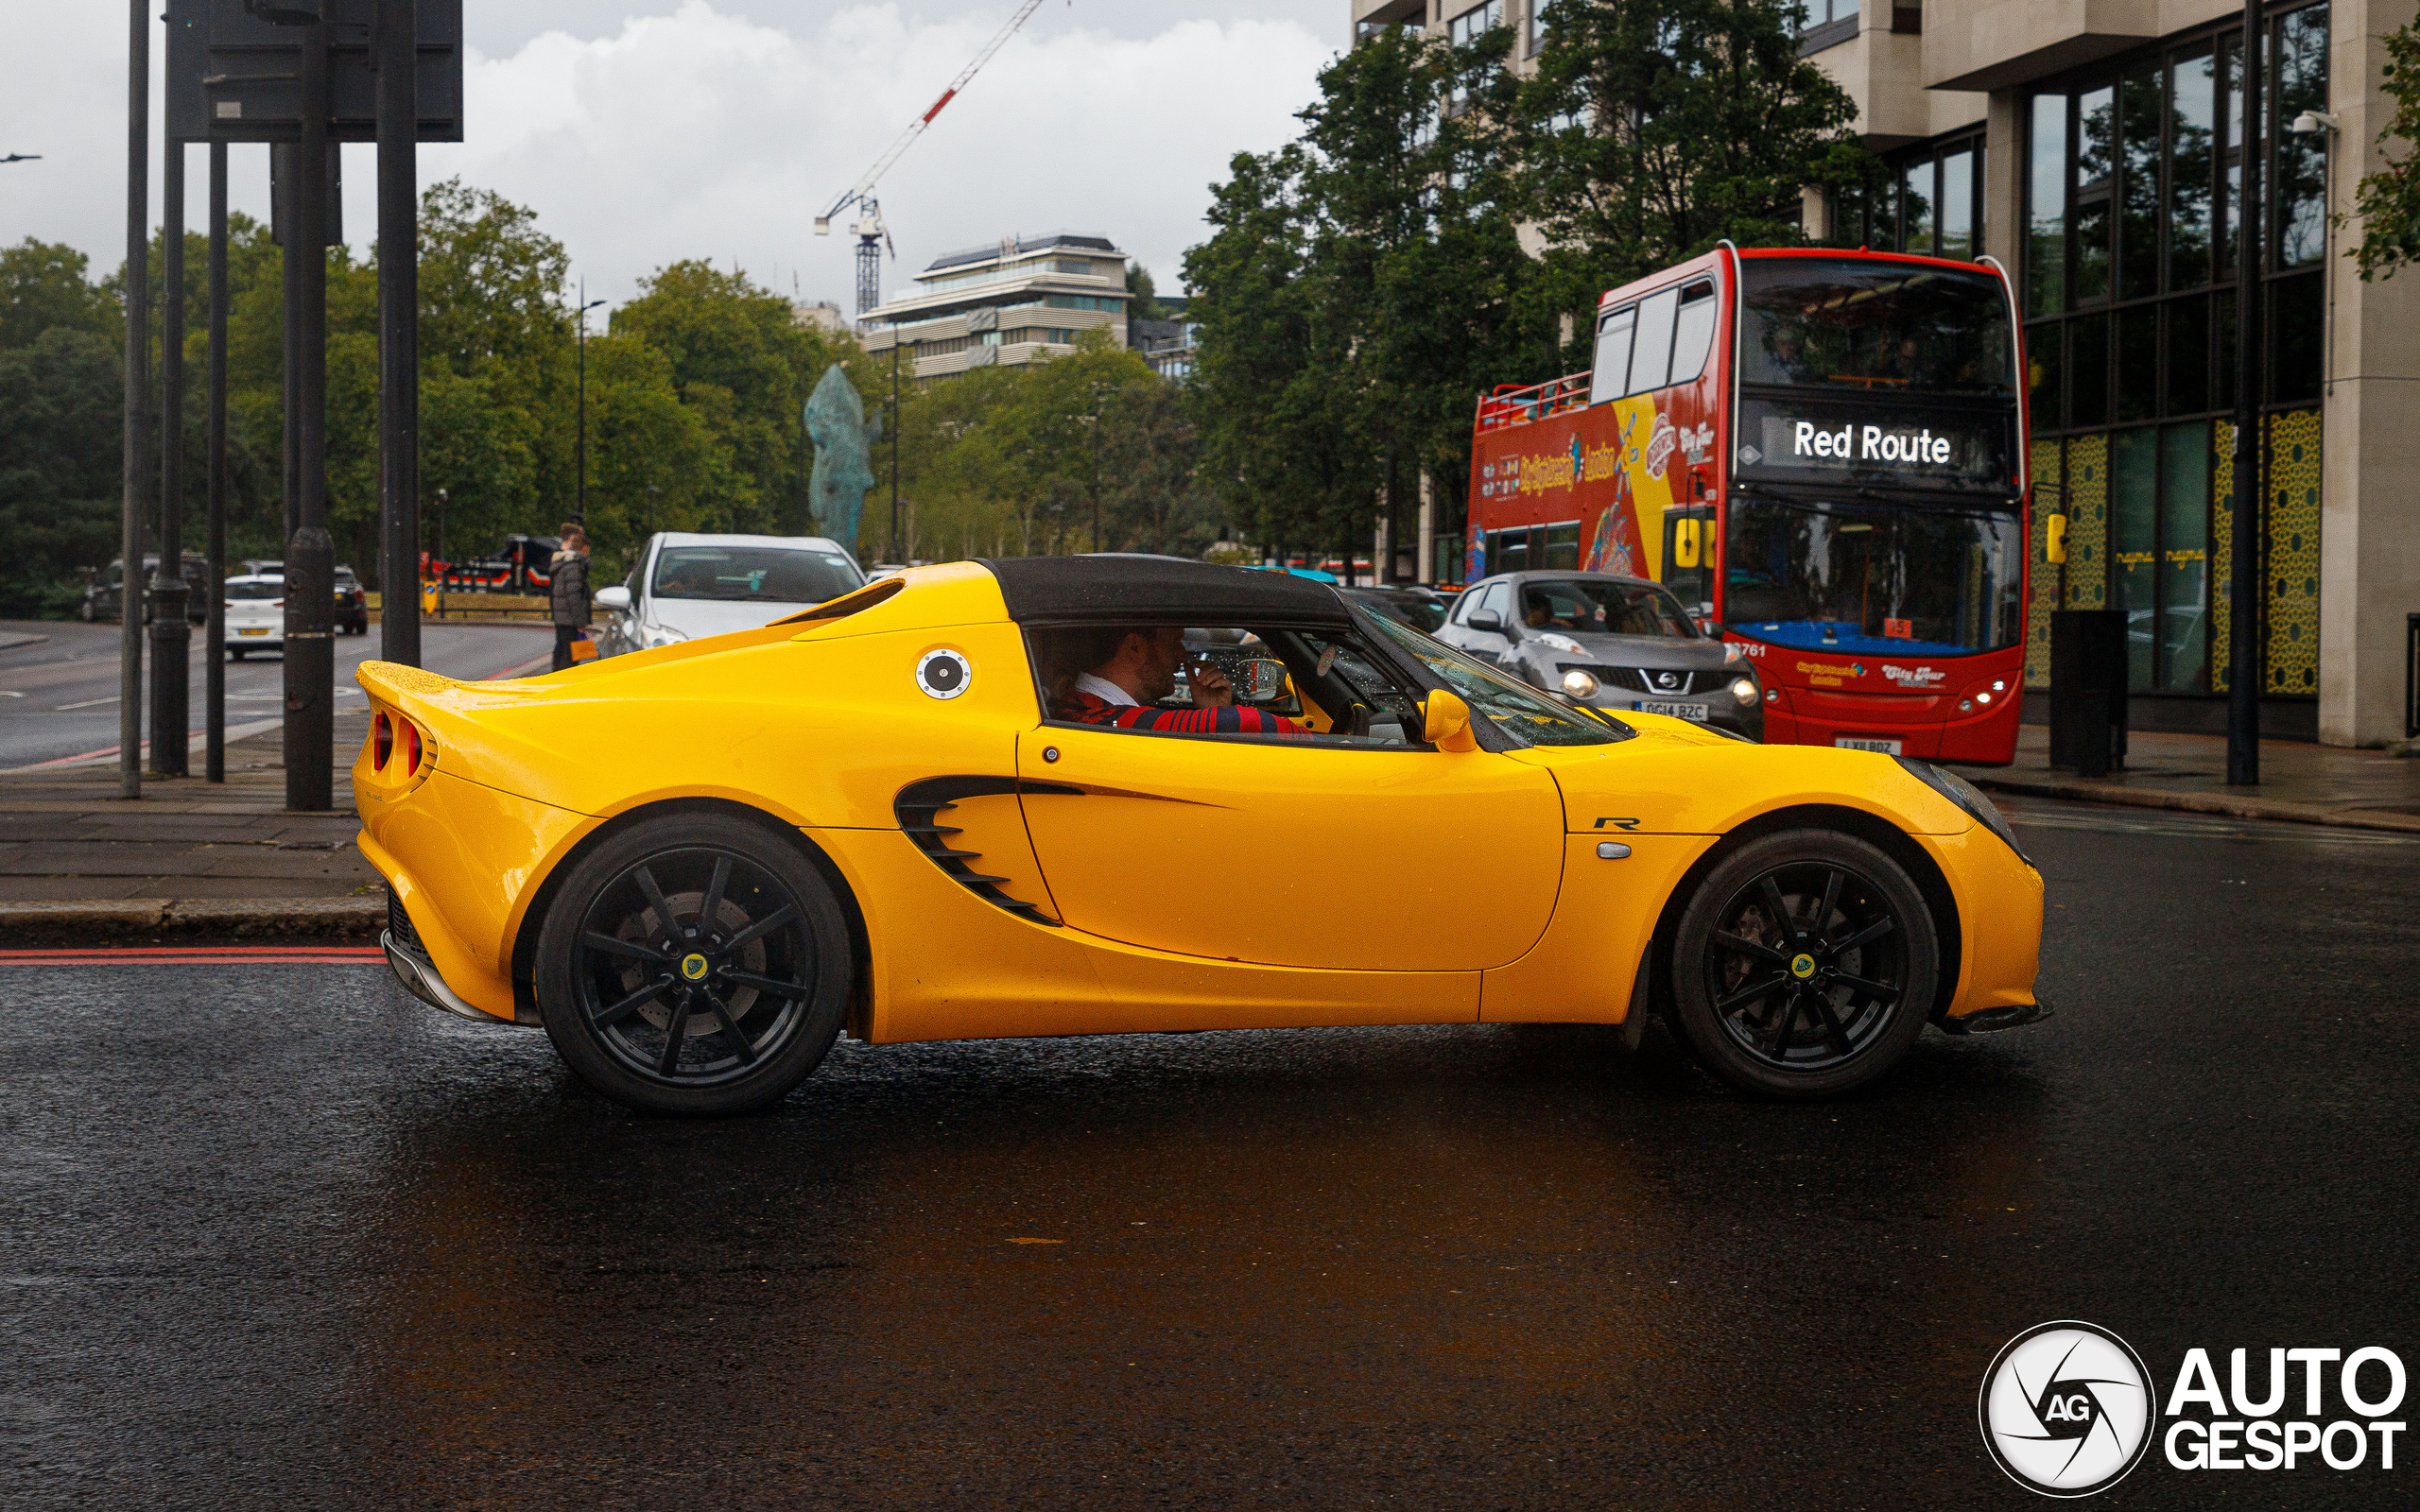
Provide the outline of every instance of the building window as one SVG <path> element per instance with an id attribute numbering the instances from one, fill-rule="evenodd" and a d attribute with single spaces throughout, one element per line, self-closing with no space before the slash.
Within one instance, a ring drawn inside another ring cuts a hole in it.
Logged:
<path id="1" fill-rule="evenodd" d="M 1964 133 L 1889 156 L 1893 175 L 1882 188 L 1867 196 L 1836 196 L 1831 202 L 1832 244 L 1966 260 L 1979 256 L 1983 249 L 1984 137 L 1979 131 Z"/>
<path id="2" fill-rule="evenodd" d="M 2033 571 L 2053 586 L 2048 602 L 2120 609 L 2128 614 L 2131 685 L 2137 693 L 2212 694 L 2226 688 L 2226 584 L 2211 568 L 2231 549 L 2238 248 L 2243 139 L 2264 154 L 2260 266 L 2254 270 L 2264 317 L 2259 398 L 2266 448 L 2259 541 L 2265 592 L 2257 611 L 2265 694 L 2303 695 L 2316 629 L 2316 576 L 2296 564 L 2316 559 L 2318 400 L 2324 384 L 2325 141 L 2279 129 L 2304 110 L 2326 110 L 2329 7 L 2322 2 L 2269 18 L 2261 119 L 2245 132 L 2238 31 L 2230 24 L 2113 60 L 2026 101 L 2023 246 L 2027 364 L 2041 511 L 2066 515 L 2067 564 L 2048 564 L 2037 537 Z"/>
<path id="3" fill-rule="evenodd" d="M 1447 28 L 1449 39 L 1455 46 L 1466 45 L 1487 31 L 1503 25 L 1504 0 L 1483 0 L 1482 4 L 1450 19 Z"/>

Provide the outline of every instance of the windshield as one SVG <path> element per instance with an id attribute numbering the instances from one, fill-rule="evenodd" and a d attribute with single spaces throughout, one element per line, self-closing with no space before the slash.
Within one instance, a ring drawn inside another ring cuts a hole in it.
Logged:
<path id="1" fill-rule="evenodd" d="M 1667 591 L 1652 584 L 1577 579 L 1530 579 L 1524 580 L 1521 590 L 1525 623 L 1530 629 L 1680 639 L 1695 639 L 1698 632 L 1677 600 Z"/>
<path id="2" fill-rule="evenodd" d="M 1432 633 L 1443 626 L 1446 617 L 1446 610 L 1443 602 L 1421 595 L 1364 591 L 1348 591 L 1348 595 L 1373 612 L 1426 633 Z"/>
<path id="3" fill-rule="evenodd" d="M 2013 399 L 2014 393 L 2010 309 L 1999 281 L 1987 272 L 1899 263 L 1790 257 L 1742 259 L 1741 382 L 1843 391 L 1981 395 Z"/>
<path id="4" fill-rule="evenodd" d="M 1471 708 L 1474 717 L 1484 717 L 1517 745 L 1525 747 L 1599 745 L 1630 738 L 1635 731 L 1599 722 L 1564 708 L 1530 687 L 1499 673 L 1447 645 L 1384 616 L 1372 615 L 1369 622 L 1416 659 Z"/>
<path id="5" fill-rule="evenodd" d="M 224 595 L 227 600 L 252 600 L 276 599 L 283 596 L 284 586 L 281 580 L 230 581 L 225 585 Z"/>
<path id="6" fill-rule="evenodd" d="M 658 555 L 650 592 L 654 597 L 672 599 L 769 602 L 818 605 L 860 588 L 864 580 L 845 556 L 830 551 L 757 545 L 666 546 Z"/>
<path id="7" fill-rule="evenodd" d="M 2013 511 L 1793 502 L 1735 497 L 1728 509 L 1724 620 L 1730 630 L 1794 647 L 1904 657 L 1958 655 L 2009 645 L 2019 638 L 2024 541 L 2019 517 Z"/>

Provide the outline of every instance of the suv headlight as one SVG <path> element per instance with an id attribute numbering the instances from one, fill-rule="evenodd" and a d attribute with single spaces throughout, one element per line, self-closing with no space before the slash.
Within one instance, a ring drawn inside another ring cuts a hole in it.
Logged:
<path id="1" fill-rule="evenodd" d="M 1731 686 L 1732 695 L 1742 706 L 1753 707 L 1760 701 L 1761 694 L 1755 682 L 1749 678 L 1743 677 L 1734 680 Z"/>
<path id="2" fill-rule="evenodd" d="M 1562 687 L 1566 694 L 1575 698 L 1586 698 L 1594 696 L 1599 690 L 1599 681 L 1591 674 L 1585 670 L 1572 669 L 1564 673 L 1562 679 Z"/>
<path id="3" fill-rule="evenodd" d="M 1893 758 L 1902 767 L 1962 809 L 2003 841 L 2027 866 L 2031 866 L 2012 827 L 1986 795 L 1966 779 L 1925 761 L 1902 756 Z"/>

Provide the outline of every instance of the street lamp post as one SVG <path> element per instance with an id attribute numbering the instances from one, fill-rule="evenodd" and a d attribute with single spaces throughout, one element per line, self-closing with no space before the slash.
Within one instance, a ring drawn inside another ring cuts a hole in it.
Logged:
<path id="1" fill-rule="evenodd" d="M 609 301 L 584 301 L 584 279 L 579 287 L 581 301 L 578 310 L 578 419 L 576 447 L 576 503 L 573 520 L 585 529 L 585 318 L 588 311 Z"/>

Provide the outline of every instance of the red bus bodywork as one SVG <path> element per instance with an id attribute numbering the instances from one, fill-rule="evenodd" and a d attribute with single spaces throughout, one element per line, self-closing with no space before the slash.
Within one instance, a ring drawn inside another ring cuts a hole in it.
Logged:
<path id="1" fill-rule="evenodd" d="M 2025 648 L 2022 619 L 2013 644 L 1950 656 L 1827 652 L 1760 640 L 1730 624 L 1725 603 L 1724 504 L 1731 494 L 1739 292 L 1734 259 L 1816 257 L 1933 265 L 1938 259 L 1819 249 L 1732 249 L 1727 247 L 1603 295 L 1599 316 L 1658 291 L 1714 279 L 1718 315 L 1710 354 L 1695 380 L 1591 405 L 1587 371 L 1531 387 L 1505 386 L 1479 397 L 1473 446 L 1465 582 L 1488 575 L 1483 546 L 1489 533 L 1522 526 L 1577 526 L 1577 569 L 1653 578 L 1673 588 L 1692 612 L 1741 646 L 1767 691 L 1766 741 L 1823 745 L 1896 742 L 1902 755 L 1981 765 L 2008 765 L 2016 742 Z M 2021 384 L 2011 493 L 2027 501 L 2028 428 Z M 1996 263 L 1939 265 L 1994 274 L 2006 288 L 2006 274 Z M 2025 371 L 2012 305 L 2011 338 L 2019 374 Z M 2019 541 L 2031 540 L 2030 522 L 2021 511 Z M 2017 612 L 2030 599 L 2020 579 Z"/>

